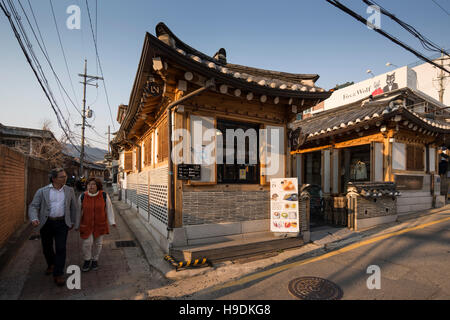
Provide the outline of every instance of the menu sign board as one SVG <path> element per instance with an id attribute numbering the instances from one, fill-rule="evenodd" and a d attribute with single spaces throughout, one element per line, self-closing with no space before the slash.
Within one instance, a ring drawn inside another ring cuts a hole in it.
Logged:
<path id="1" fill-rule="evenodd" d="M 271 232 L 294 233 L 299 233 L 299 219 L 298 196 L 298 185 L 297 178 L 285 178 L 277 179 L 270 179 L 270 186 L 271 208 L 270 212 L 271 216 L 270 222 L 271 226 Z"/>
<path id="2" fill-rule="evenodd" d="M 180 180 L 200 180 L 201 178 L 201 165 L 189 164 L 179 164 L 177 167 L 177 179 Z"/>

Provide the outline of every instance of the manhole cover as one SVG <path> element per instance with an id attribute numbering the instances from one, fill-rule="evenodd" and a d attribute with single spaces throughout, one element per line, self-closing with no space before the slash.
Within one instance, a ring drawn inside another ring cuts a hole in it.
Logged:
<path id="1" fill-rule="evenodd" d="M 300 277 L 302 278 L 297 278 L 291 281 L 288 286 L 289 292 L 296 297 L 303 300 L 339 300 L 343 297 L 343 292 L 341 288 L 334 283 L 328 280 L 316 277 Z"/>
<path id="2" fill-rule="evenodd" d="M 128 241 L 115 241 L 116 247 L 136 247 L 136 243 L 132 240 Z"/>

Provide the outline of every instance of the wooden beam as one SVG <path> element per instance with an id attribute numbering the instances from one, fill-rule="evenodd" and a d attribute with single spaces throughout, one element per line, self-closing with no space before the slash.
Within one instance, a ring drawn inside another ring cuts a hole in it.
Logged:
<path id="1" fill-rule="evenodd" d="M 318 151 L 324 149 L 330 148 L 333 146 L 331 145 L 326 145 L 322 146 L 316 147 L 305 149 L 293 151 L 292 150 L 290 154 L 300 154 L 312 152 Z"/>

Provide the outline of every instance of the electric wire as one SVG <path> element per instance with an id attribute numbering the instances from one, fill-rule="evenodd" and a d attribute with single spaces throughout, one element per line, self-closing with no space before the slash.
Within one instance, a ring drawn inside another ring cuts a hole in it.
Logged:
<path id="1" fill-rule="evenodd" d="M 421 59 L 425 61 L 446 72 L 450 73 L 450 71 L 446 69 L 438 64 L 430 60 L 426 57 L 391 35 L 387 33 L 380 28 L 375 27 L 374 25 L 358 14 L 347 7 L 343 5 L 337 0 L 324 0 L 327 2 L 338 8 L 354 18 L 364 24 L 370 26 L 372 26 L 374 31 L 382 35 L 403 48 L 412 53 Z"/>
<path id="2" fill-rule="evenodd" d="M 441 47 L 423 35 L 413 27 L 398 18 L 393 14 L 384 8 L 374 1 L 362 0 L 365 3 L 372 6 L 375 5 L 380 8 L 381 13 L 387 16 L 401 26 L 411 34 L 418 39 L 422 46 L 427 50 L 435 52 L 440 52 L 450 55 L 441 48 Z"/>
<path id="3" fill-rule="evenodd" d="M 111 122 L 112 125 L 115 131 L 115 127 L 113 118 L 110 104 L 106 86 L 106 81 L 105 81 L 102 67 L 100 58 L 98 52 L 97 40 L 96 39 L 93 28 L 91 16 L 88 2 L 89 1 L 85 0 L 89 19 L 92 36 L 94 43 L 96 55 L 98 62 L 99 67 L 103 80 L 103 86 L 105 93 L 107 104 L 108 105 Z"/>
<path id="4" fill-rule="evenodd" d="M 63 95 L 62 96 L 61 89 L 62 89 L 76 111 L 81 115 L 80 111 L 71 98 L 67 92 L 56 72 L 51 61 L 49 54 L 47 49 L 38 23 L 31 4 L 30 0 L 28 0 L 29 7 L 40 38 L 40 42 L 33 27 L 20 0 L 17 1 L 21 7 L 25 17 L 35 38 L 36 41 L 52 71 L 59 88 L 63 101 L 67 109 L 67 105 Z M 68 112 L 70 116 L 69 109 Z"/>
<path id="5" fill-rule="evenodd" d="M 63 54 L 63 58 L 64 58 L 66 68 L 70 82 L 73 93 L 76 101 L 78 101 L 78 98 L 73 85 L 72 78 L 71 78 L 67 60 L 64 48 L 62 42 L 59 30 L 56 19 L 52 2 L 52 0 L 49 0 L 50 5 L 52 13 L 53 19 L 57 33 L 60 46 Z"/>
<path id="6" fill-rule="evenodd" d="M 32 59 L 27 51 L 25 46 L 15 25 L 10 12 L 8 10 L 4 0 L 2 0 L 2 3 L 0 3 L 0 7 L 7 18 L 9 22 L 13 32 L 26 59 L 32 70 L 44 93 L 50 104 L 50 105 L 56 116 L 59 127 L 60 127 L 67 139 L 79 153 L 79 149 L 74 145 L 70 136 L 64 127 L 61 122 L 60 115 L 57 110 L 60 108 L 56 105 L 54 105 L 54 102 L 47 91 L 46 87 L 43 82 L 39 76 L 38 72 L 33 64 Z M 9 1 L 10 5 L 13 4 Z"/>
<path id="7" fill-rule="evenodd" d="M 438 3 L 434 0 L 432 0 L 438 7 L 442 9 L 442 11 L 443 11 L 448 15 L 450 15 L 450 13 Z"/>
<path id="8" fill-rule="evenodd" d="M 27 35 L 27 33 L 21 21 L 22 20 L 14 4 L 11 0 L 7 0 L 8 2 L 14 18 L 19 29 L 19 31 L 25 41 L 26 46 L 27 46 L 32 59 L 35 65 L 42 80 L 47 88 L 49 94 L 56 106 L 58 105 L 57 101 L 54 96 L 50 86 L 40 63 L 33 49 L 33 47 Z M 64 116 L 58 106 L 57 109 L 65 123 L 68 130 L 70 131 L 70 128 L 68 122 L 64 117 Z"/>

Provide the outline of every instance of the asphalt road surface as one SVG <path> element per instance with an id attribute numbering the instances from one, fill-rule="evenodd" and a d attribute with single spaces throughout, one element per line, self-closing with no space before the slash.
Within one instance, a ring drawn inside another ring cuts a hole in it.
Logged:
<path id="1" fill-rule="evenodd" d="M 342 299 L 366 300 L 399 299 L 405 300 L 414 299 L 450 299 L 450 220 L 447 218 L 383 237 L 366 240 L 361 243 L 349 246 L 336 251 L 331 251 L 320 257 L 289 263 L 262 271 L 216 287 L 195 297 L 199 299 L 280 300 L 294 300 L 299 299 L 288 290 L 289 282 L 300 277 L 317 277 L 326 279 L 333 282 L 342 289 L 343 293 Z M 378 266 L 380 278 L 376 279 L 378 273 L 372 270 L 377 268 L 369 266 Z M 368 289 L 368 281 L 370 286 L 376 288 Z"/>

